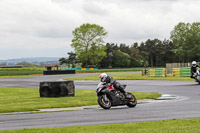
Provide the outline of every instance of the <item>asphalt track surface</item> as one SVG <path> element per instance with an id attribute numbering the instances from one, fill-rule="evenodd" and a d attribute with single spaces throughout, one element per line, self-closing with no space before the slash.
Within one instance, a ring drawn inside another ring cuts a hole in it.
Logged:
<path id="1" fill-rule="evenodd" d="M 128 85 L 126 89 L 127 91 L 144 92 L 156 92 L 164 94 L 169 94 L 177 97 L 176 99 L 170 100 L 157 100 L 150 102 L 142 104 L 138 104 L 135 108 L 129 108 L 125 106 L 114 108 L 108 110 L 100 109 L 83 110 L 75 111 L 57 112 L 51 113 L 26 114 L 14 115 L 10 115 L 0 114 L 0 130 L 16 129 L 31 128 L 39 128 L 60 127 L 75 126 L 90 125 L 105 124 L 120 123 L 141 122 L 146 121 L 167 120 L 171 119 L 194 118 L 200 118 L 200 85 L 199 85 L 193 81 L 173 81 L 139 80 L 118 80 L 120 83 Z M 49 81 L 60 80 L 64 78 L 71 77 L 75 77 L 93 75 L 99 75 L 97 74 L 78 74 L 74 75 L 62 75 L 46 76 L 34 77 L 18 78 L 0 79 L 0 87 L 9 87 L 32 88 L 39 88 L 39 82 L 45 81 Z M 75 81 L 75 89 L 95 90 L 98 83 L 98 81 Z"/>

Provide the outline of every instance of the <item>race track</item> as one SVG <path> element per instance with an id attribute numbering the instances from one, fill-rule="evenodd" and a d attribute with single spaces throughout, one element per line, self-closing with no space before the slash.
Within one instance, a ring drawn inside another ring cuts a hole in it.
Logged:
<path id="1" fill-rule="evenodd" d="M 116 108 L 112 108 L 109 110 L 100 109 L 96 109 L 76 111 L 72 111 L 49 113 L 28 114 L 14 115 L 10 115 L 0 114 L 0 130 L 16 129 L 31 128 L 37 128 L 60 127 L 73 126 L 86 125 L 103 124 L 120 123 L 141 122 L 146 121 L 165 120 L 172 119 L 191 118 L 200 117 L 200 85 L 199 85 L 193 81 L 170 81 L 136 80 L 121 80 L 120 83 L 128 85 L 126 91 L 147 92 L 156 92 L 164 94 L 170 94 L 177 97 L 176 99 L 170 100 L 155 100 L 155 101 L 142 104 L 138 104 L 135 108 L 130 108 L 123 106 Z M 87 76 L 88 74 L 78 74 L 74 75 L 66 75 L 44 76 L 36 77 L 18 78 L 0 79 L 0 87 L 10 87 L 33 88 L 39 88 L 39 82 L 45 81 L 60 80 L 67 77 L 72 77 Z M 94 92 L 99 81 L 75 81 L 75 89 L 81 89 L 94 90 Z M 98 74 L 89 74 L 90 75 L 100 75 Z"/>

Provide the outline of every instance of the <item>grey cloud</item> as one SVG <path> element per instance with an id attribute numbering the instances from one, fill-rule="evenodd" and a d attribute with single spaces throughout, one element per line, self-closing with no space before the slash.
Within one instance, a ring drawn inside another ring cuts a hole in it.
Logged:
<path id="1" fill-rule="evenodd" d="M 106 9 L 104 4 L 100 2 L 90 1 L 86 1 L 82 4 L 84 5 L 82 6 L 84 11 L 91 14 L 98 15 L 108 15 L 109 11 Z"/>
<path id="2" fill-rule="evenodd" d="M 0 58 L 3 57 L 9 56 L 8 52 L 2 52 L 4 51 L 8 51 L 9 48 L 17 49 L 19 53 L 21 47 L 25 51 L 33 50 L 38 56 L 43 54 L 40 49 L 55 49 L 58 51 L 66 50 L 66 52 L 72 50 L 70 45 L 73 38 L 72 31 L 84 23 L 94 23 L 103 26 L 109 34 L 105 41 L 116 43 L 122 43 L 131 44 L 137 41 L 146 41 L 146 39 L 152 39 L 156 38 L 160 39 L 169 38 L 170 32 L 174 27 L 174 26 L 180 22 L 200 22 L 200 15 L 197 13 L 200 12 L 200 1 L 194 0 L 116 0 L 40 0 L 0 0 Z M 20 52 L 27 56 L 33 56 L 30 52 Z M 44 53 L 48 56 L 52 55 L 51 50 L 48 50 Z M 23 54 L 14 53 L 18 56 L 23 56 Z"/>

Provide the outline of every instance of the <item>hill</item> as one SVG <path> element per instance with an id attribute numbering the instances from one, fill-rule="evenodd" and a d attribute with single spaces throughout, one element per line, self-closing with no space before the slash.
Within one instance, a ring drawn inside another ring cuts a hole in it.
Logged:
<path id="1" fill-rule="evenodd" d="M 32 58 L 18 58 L 14 59 L 0 60 L 0 64 L 5 63 L 8 65 L 14 65 L 21 62 L 27 62 L 38 65 L 38 64 L 42 63 L 47 64 L 52 64 L 59 63 L 59 58 L 62 58 L 60 57 L 34 57 Z"/>

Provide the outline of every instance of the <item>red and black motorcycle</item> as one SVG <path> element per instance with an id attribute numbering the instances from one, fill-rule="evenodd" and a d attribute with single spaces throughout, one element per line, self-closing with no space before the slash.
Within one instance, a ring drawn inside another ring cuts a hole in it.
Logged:
<path id="1" fill-rule="evenodd" d="M 137 105 L 137 101 L 136 97 L 132 94 L 128 92 L 127 91 L 127 96 L 125 97 L 123 93 L 122 93 L 118 90 L 112 85 L 104 83 L 105 82 L 100 82 L 97 87 L 96 94 L 97 92 L 98 99 L 98 103 L 102 108 L 106 109 L 110 109 L 112 105 L 113 106 L 126 105 L 129 107 L 135 107 Z M 125 88 L 127 86 L 125 85 L 121 85 Z"/>

